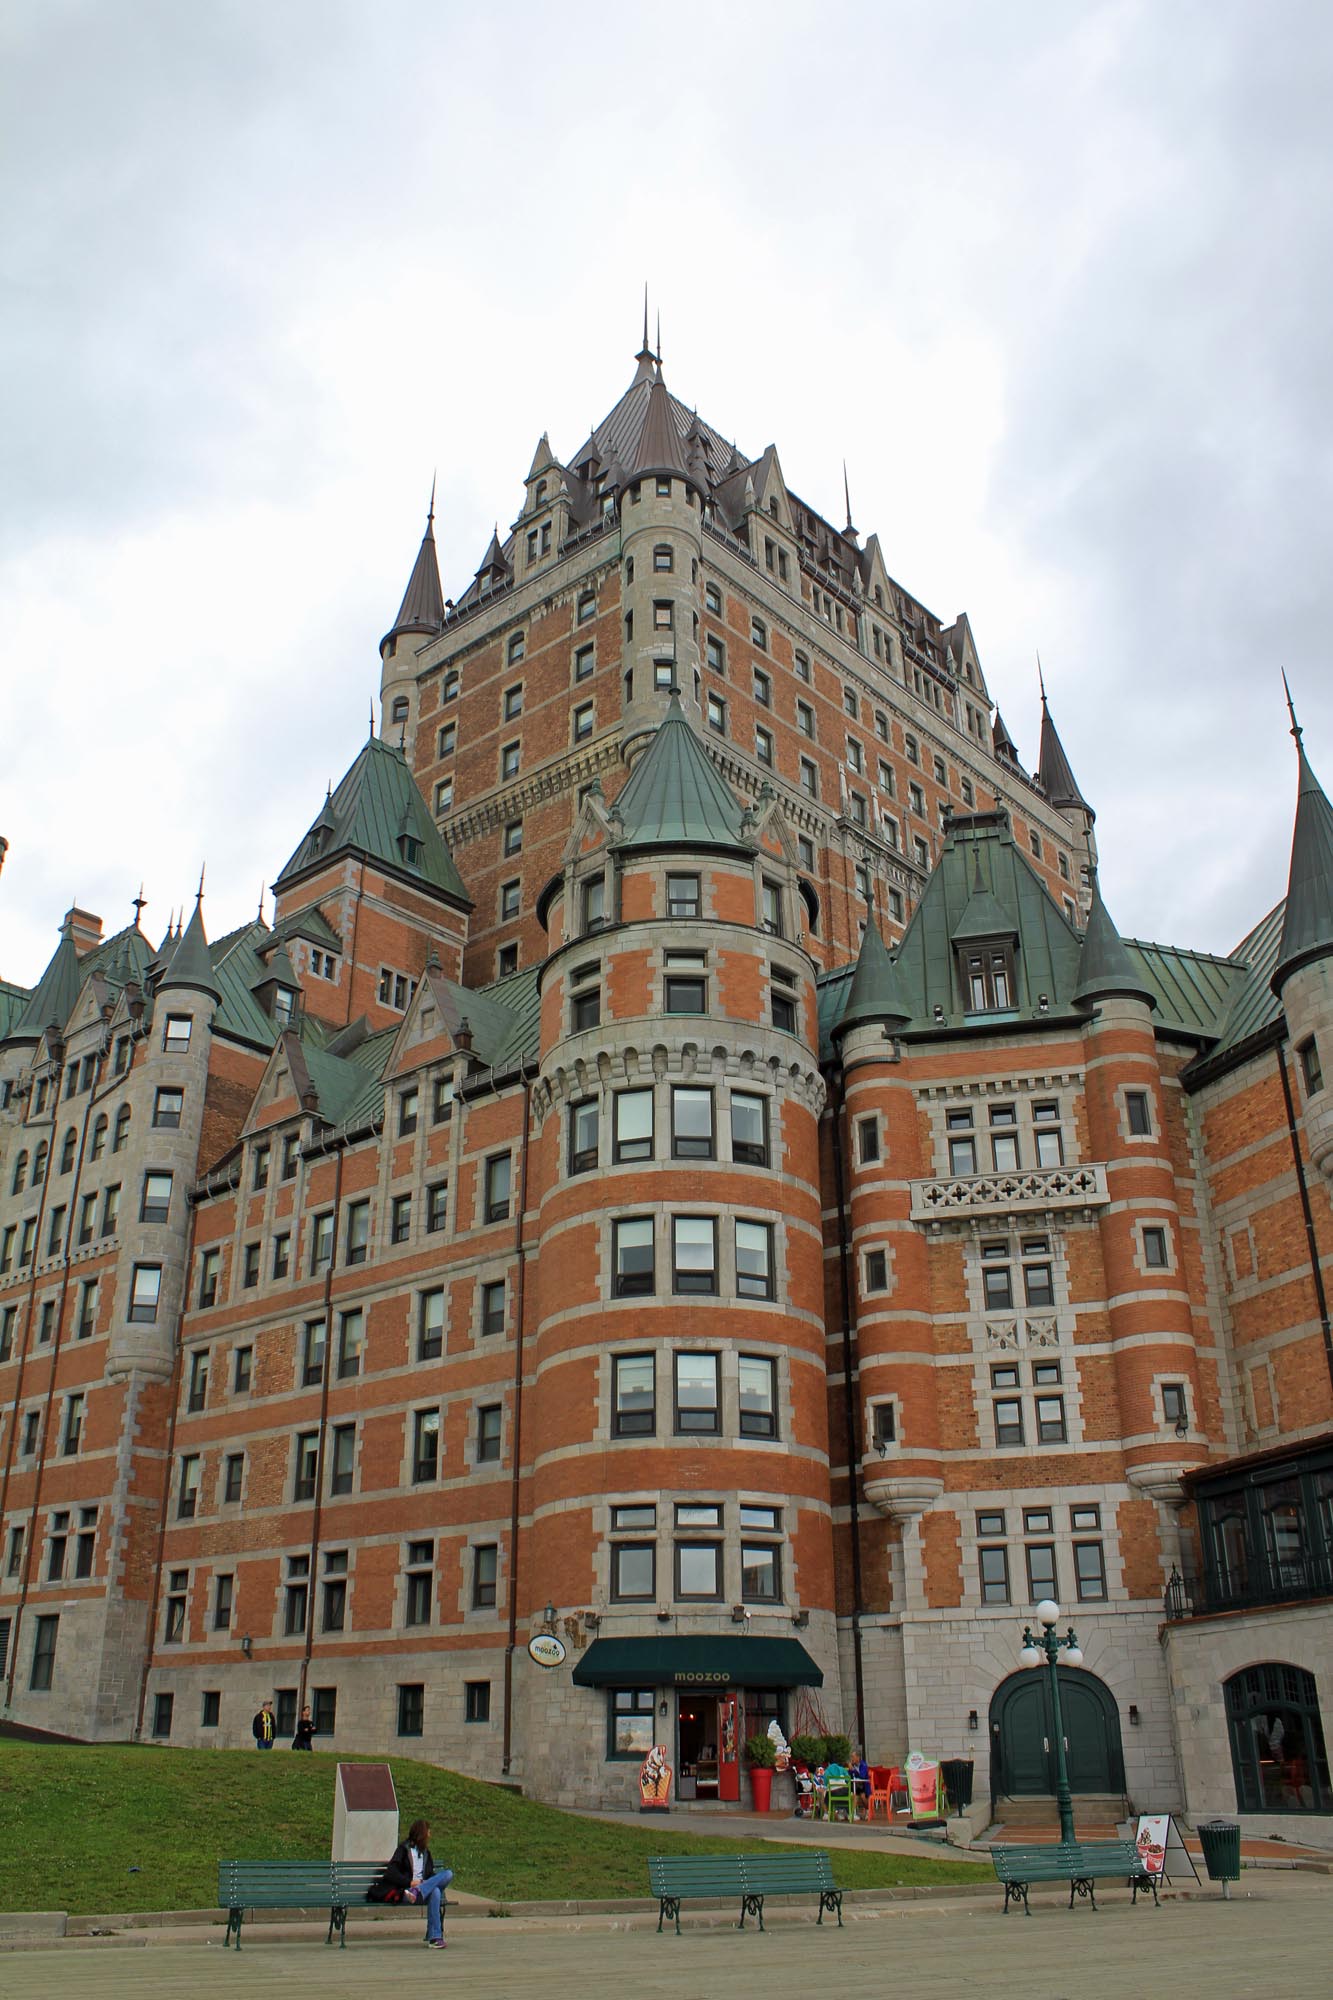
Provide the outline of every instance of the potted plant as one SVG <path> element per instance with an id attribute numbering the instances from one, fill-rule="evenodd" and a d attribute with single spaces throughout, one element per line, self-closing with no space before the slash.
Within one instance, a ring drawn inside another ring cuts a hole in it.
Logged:
<path id="1" fill-rule="evenodd" d="M 825 1763 L 837 1763 L 850 1769 L 852 1758 L 852 1745 L 849 1737 L 841 1733 L 827 1735 L 824 1741 Z"/>
<path id="2" fill-rule="evenodd" d="M 757 1734 L 746 1740 L 745 1753 L 749 1763 L 754 1810 L 758 1812 L 770 1812 L 773 1776 L 776 1759 L 776 1746 L 766 1734 Z"/>
<path id="3" fill-rule="evenodd" d="M 821 1736 L 810 1734 L 799 1734 L 792 1737 L 790 1744 L 790 1753 L 793 1764 L 803 1765 L 812 1771 L 827 1761 L 825 1739 Z"/>

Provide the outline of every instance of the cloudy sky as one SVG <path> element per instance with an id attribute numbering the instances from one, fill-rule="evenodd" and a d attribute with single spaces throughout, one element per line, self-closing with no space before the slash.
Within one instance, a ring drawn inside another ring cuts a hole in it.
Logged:
<path id="1" fill-rule="evenodd" d="M 1333 786 L 1329 531 L 1333 14 L 1323 0 L 1169 0 L 705 4 L 478 8 L 444 0 L 9 0 L 0 14 L 0 632 L 6 723 L 0 759 L 0 974 L 34 980 L 74 898 L 119 926 L 143 877 L 153 936 L 207 868 L 210 932 L 246 918 L 365 735 L 378 658 L 416 549 L 433 469 L 445 594 L 466 585 L 495 521 L 512 520 L 538 433 L 567 453 L 629 383 L 644 279 L 660 309 L 668 384 L 751 454 L 775 440 L 792 487 L 835 514 L 846 457 L 858 527 L 879 532 L 893 573 L 944 618 L 968 610 L 992 690 L 1025 759 L 1037 748 L 1036 650 L 1075 774 L 1097 809 L 1105 895 L 1124 932 L 1226 951 L 1283 891 L 1295 788 L 1278 667 L 1290 672 L 1314 765 Z"/>

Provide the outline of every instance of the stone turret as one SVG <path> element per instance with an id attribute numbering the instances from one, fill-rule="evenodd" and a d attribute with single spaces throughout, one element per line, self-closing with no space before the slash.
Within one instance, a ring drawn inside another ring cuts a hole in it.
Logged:
<path id="1" fill-rule="evenodd" d="M 1333 811 L 1304 751 L 1301 730 L 1292 713 L 1292 731 L 1298 750 L 1298 795 L 1281 942 L 1272 984 L 1286 1016 L 1288 1031 L 1298 1059 L 1298 1087 L 1311 1160 L 1321 1174 L 1333 1177 Z"/>

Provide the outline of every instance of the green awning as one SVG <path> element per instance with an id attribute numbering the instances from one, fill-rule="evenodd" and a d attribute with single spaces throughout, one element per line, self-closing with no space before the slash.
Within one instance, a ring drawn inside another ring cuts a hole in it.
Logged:
<path id="1" fill-rule="evenodd" d="M 573 1683 L 582 1686 L 635 1685 L 698 1687 L 739 1686 L 753 1688 L 823 1685 L 823 1673 L 798 1640 L 737 1635 L 663 1636 L 596 1639 L 573 1669 Z"/>

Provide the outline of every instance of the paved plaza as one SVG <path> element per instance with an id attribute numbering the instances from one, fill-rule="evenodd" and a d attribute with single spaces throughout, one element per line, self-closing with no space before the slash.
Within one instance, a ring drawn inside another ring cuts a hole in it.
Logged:
<path id="1" fill-rule="evenodd" d="M 0 1954 L 0 1995 L 7 2000 L 207 2000 L 241 1992 L 248 2000 L 423 1994 L 445 1988 L 450 1994 L 541 2000 L 560 1994 L 657 2000 L 733 2000 L 762 1992 L 765 2000 L 803 2000 L 826 1991 L 846 2000 L 884 2000 L 900 1988 L 918 2000 L 971 1994 L 993 2000 L 1129 2000 L 1168 1993 L 1175 2000 L 1327 2000 L 1333 1984 L 1333 1885 L 1327 1877 L 1255 1872 L 1224 1903 L 1217 1892 L 1134 1910 L 1125 1894 L 1108 1888 L 1097 1914 L 1082 1904 L 1070 1913 L 1058 1893 L 1035 1899 L 1035 1916 L 1002 1915 L 995 1895 L 857 1906 L 842 1933 L 774 1912 L 768 1933 L 739 1933 L 705 1917 L 686 1918 L 685 1935 L 658 1934 L 641 1915 L 612 1930 L 605 1919 L 566 1920 L 465 1918 L 454 1921 L 447 1953 L 427 1953 L 416 1939 L 355 1939 L 345 1951 L 325 1947 L 311 1926 L 292 1927 L 282 1938 L 258 1928 L 240 1956 L 222 1950 L 217 1933 L 80 1941 Z"/>

